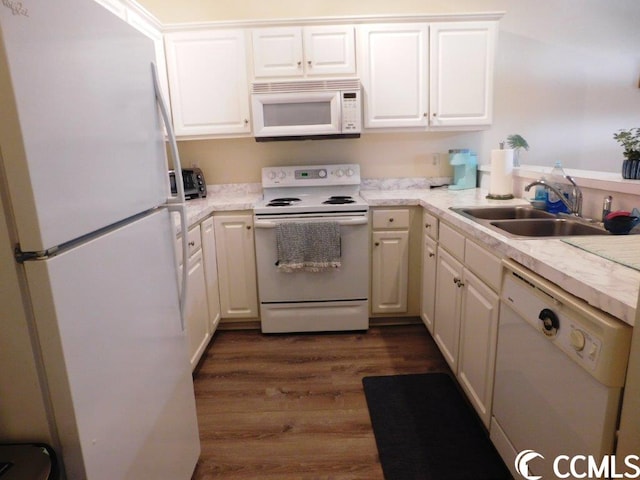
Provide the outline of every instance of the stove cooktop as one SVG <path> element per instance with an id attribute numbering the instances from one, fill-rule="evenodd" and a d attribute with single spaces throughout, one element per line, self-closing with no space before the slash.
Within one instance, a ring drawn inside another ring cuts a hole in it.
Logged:
<path id="1" fill-rule="evenodd" d="M 336 195 L 321 193 L 304 193 L 293 196 L 289 196 L 266 198 L 257 204 L 254 208 L 254 213 L 259 214 L 271 214 L 275 215 L 288 213 L 317 212 L 331 211 L 333 212 L 361 210 L 368 210 L 368 204 L 355 192 L 350 195 Z"/>
<path id="2" fill-rule="evenodd" d="M 264 195 L 264 200 L 255 206 L 254 213 L 260 215 L 278 215 L 296 213 L 336 212 L 351 211 L 368 211 L 368 204 L 359 196 L 360 182 L 359 164 L 340 164 L 333 165 L 267 167 L 262 169 L 262 183 Z"/>

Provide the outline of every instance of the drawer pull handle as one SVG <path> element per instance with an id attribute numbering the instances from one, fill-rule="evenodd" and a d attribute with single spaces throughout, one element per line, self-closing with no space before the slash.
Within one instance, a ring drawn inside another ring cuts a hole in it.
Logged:
<path id="1" fill-rule="evenodd" d="M 453 282 L 460 288 L 464 286 L 464 284 L 460 278 L 456 277 L 454 277 Z"/>
<path id="2" fill-rule="evenodd" d="M 428 255 L 429 257 L 433 257 L 436 255 L 433 253 L 429 253 Z"/>
<path id="3" fill-rule="evenodd" d="M 195 246 L 195 242 L 193 241 L 191 241 L 187 244 L 191 247 Z"/>
<path id="4" fill-rule="evenodd" d="M 375 242 L 374 244 L 376 247 L 380 245 L 380 243 L 379 242 Z"/>
<path id="5" fill-rule="evenodd" d="M 251 226 L 249 225 L 247 225 L 246 228 L 247 230 L 251 230 Z"/>
<path id="6" fill-rule="evenodd" d="M 390 219 L 389 217 L 389 221 L 391 224 L 394 220 L 394 219 L 392 216 Z"/>
<path id="7" fill-rule="evenodd" d="M 426 225 L 425 223 L 425 228 L 429 229 L 430 227 L 431 229 L 431 224 L 427 223 Z"/>

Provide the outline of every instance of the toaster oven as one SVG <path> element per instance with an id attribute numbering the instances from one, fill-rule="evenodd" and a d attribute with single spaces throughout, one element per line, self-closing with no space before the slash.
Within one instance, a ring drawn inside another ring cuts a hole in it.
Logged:
<path id="1" fill-rule="evenodd" d="M 184 189 L 185 199 L 204 198 L 207 196 L 206 181 L 200 168 L 187 168 L 182 170 L 183 183 Z M 171 170 L 169 173 L 171 189 L 172 194 L 177 194 L 177 186 L 175 176 L 175 171 Z"/>

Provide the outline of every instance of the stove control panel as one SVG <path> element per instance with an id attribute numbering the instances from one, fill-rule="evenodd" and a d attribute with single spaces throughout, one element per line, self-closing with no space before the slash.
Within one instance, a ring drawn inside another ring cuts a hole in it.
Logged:
<path id="1" fill-rule="evenodd" d="M 262 188 L 290 186 L 322 186 L 345 185 L 360 185 L 360 172 L 359 165 L 355 164 L 338 164 L 334 165 L 294 166 L 268 167 L 262 168 Z"/>

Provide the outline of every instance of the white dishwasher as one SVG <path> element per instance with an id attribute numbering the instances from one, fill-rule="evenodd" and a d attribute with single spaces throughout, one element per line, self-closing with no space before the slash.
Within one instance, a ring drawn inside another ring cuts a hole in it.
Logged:
<path id="1" fill-rule="evenodd" d="M 522 478 L 514 464 L 519 453 L 528 450 L 537 452 L 527 456 L 527 465 L 520 465 L 522 473 L 545 479 L 560 478 L 554 474 L 553 465 L 558 456 L 591 455 L 598 459 L 613 453 L 621 398 L 629 352 L 632 327 L 596 309 L 511 260 L 504 260 L 505 269 L 501 298 L 492 419 L 490 429 L 491 439 L 515 478 Z M 557 465 L 566 473 L 568 464 L 564 458 Z"/>

